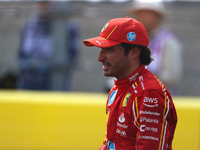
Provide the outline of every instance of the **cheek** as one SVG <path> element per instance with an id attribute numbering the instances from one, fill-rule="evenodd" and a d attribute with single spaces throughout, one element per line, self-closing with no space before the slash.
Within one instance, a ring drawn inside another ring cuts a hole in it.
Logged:
<path id="1" fill-rule="evenodd" d="M 115 64 L 116 65 L 112 67 L 115 67 L 113 68 L 119 70 L 120 72 L 123 71 L 127 70 L 128 67 L 129 69 L 130 63 L 128 58 L 122 58 L 118 60 Z"/>
<path id="2" fill-rule="evenodd" d="M 119 63 L 124 61 L 124 59 L 126 59 L 124 55 L 124 51 L 118 51 L 114 53 L 111 53 L 107 54 L 107 58 L 106 56 L 107 60 L 106 58 L 107 62 L 108 62 L 112 65 L 110 66 L 114 66 L 112 67 L 116 66 L 120 66 L 123 64 Z"/>
<path id="3" fill-rule="evenodd" d="M 123 58 L 119 57 L 113 57 L 113 59 L 111 59 L 111 65 L 112 63 L 114 67 L 115 64 L 115 66 L 119 66 L 123 65 Z"/>

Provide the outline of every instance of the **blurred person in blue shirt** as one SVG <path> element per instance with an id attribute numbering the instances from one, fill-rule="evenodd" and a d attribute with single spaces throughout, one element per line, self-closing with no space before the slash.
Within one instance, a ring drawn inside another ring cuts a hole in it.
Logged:
<path id="1" fill-rule="evenodd" d="M 39 90 L 50 90 L 51 88 L 50 74 L 51 74 L 53 64 L 52 63 L 52 57 L 56 54 L 55 49 L 53 43 L 53 21 L 51 11 L 52 2 L 45 0 L 37 0 L 36 3 L 37 13 L 32 16 L 24 25 L 22 31 L 20 48 L 19 49 L 19 58 L 20 72 L 18 84 L 18 88 L 24 89 Z M 78 31 L 78 26 L 75 21 L 68 20 L 66 24 L 66 42 L 68 38 L 68 43 L 66 48 L 69 52 L 67 53 L 71 63 L 75 64 L 75 61 L 77 61 L 78 49 L 77 43 Z M 73 72 L 74 65 L 73 68 L 68 68 L 68 73 L 66 76 L 66 83 L 66 87 L 62 90 L 72 90 Z"/>

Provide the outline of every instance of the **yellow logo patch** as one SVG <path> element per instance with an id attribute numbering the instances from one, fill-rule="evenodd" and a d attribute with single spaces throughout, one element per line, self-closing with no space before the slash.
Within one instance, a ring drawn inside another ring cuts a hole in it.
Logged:
<path id="1" fill-rule="evenodd" d="M 103 32 L 109 25 L 109 23 L 106 23 L 102 29 L 101 32 Z"/>
<path id="2" fill-rule="evenodd" d="M 128 95 L 127 93 L 123 101 L 122 106 L 122 107 L 126 107 L 129 99 L 131 95 L 129 92 Z"/>

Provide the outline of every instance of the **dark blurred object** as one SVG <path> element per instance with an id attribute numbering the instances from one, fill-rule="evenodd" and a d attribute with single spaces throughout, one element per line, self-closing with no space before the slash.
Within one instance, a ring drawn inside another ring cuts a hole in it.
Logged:
<path id="1" fill-rule="evenodd" d="M 20 74 L 18 83 L 18 87 L 22 89 L 45 90 L 49 89 L 49 78 L 50 66 L 50 62 L 53 52 L 52 41 L 51 37 L 52 23 L 52 19 L 50 15 L 50 13 L 51 3 L 47 1 L 45 2 L 38 1 L 36 2 L 37 14 L 30 18 L 24 25 L 22 32 L 21 39 L 21 43 L 19 53 L 19 60 Z"/>
<path id="2" fill-rule="evenodd" d="M 7 73 L 7 74 L 3 76 L 0 80 L 0 88 L 3 89 L 15 89 L 16 88 L 17 76 L 11 73 Z"/>

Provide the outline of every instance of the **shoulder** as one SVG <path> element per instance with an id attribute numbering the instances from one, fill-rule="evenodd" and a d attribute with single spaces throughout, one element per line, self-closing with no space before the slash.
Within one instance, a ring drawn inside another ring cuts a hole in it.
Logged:
<path id="1" fill-rule="evenodd" d="M 139 75 L 138 82 L 138 88 L 137 88 L 139 93 L 146 91 L 152 90 L 155 91 L 160 91 L 162 88 L 162 82 L 153 74 L 147 69 L 146 69 L 141 73 L 143 74 Z"/>
<path id="2" fill-rule="evenodd" d="M 166 101 L 167 99 L 172 100 L 171 96 L 168 90 L 164 84 L 155 76 L 151 77 L 145 79 L 147 80 L 146 85 L 144 82 L 144 85 L 145 89 L 138 91 L 137 95 L 136 93 L 134 99 L 137 100 L 137 103 L 146 107 L 154 107 L 154 108 L 162 106 L 163 108 L 166 104 Z"/>
<path id="3" fill-rule="evenodd" d="M 151 101 L 157 102 L 159 100 L 165 99 L 166 96 L 171 97 L 171 96 L 168 90 L 164 84 L 155 76 L 149 71 L 147 69 L 147 71 L 143 76 L 142 74 L 139 78 L 137 92 L 134 96 L 135 97 L 134 100 L 137 96 L 137 99 L 147 101 L 153 102 Z"/>

